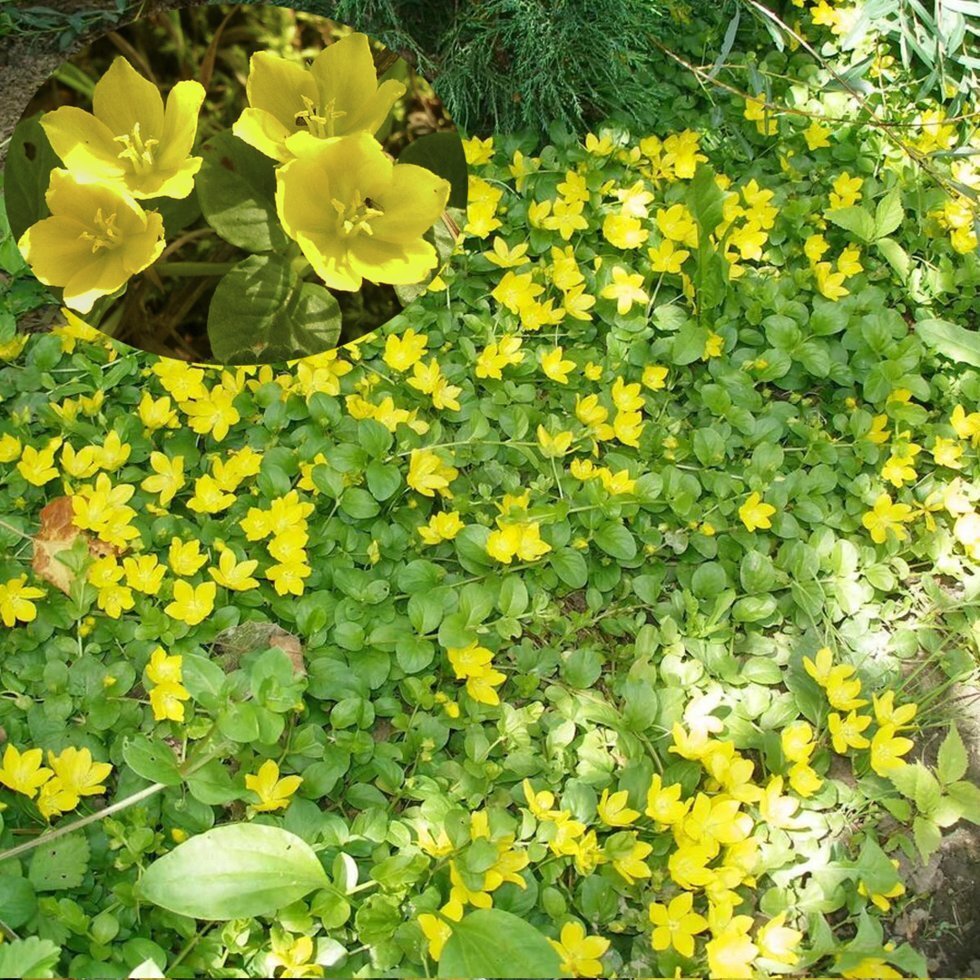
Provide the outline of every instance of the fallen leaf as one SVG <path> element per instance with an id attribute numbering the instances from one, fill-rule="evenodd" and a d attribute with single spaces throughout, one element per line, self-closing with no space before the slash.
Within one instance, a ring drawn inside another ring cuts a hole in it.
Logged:
<path id="1" fill-rule="evenodd" d="M 97 558 L 120 553 L 117 548 L 88 534 L 74 525 L 73 520 L 74 516 L 71 497 L 63 496 L 54 499 L 40 511 L 40 530 L 33 538 L 34 550 L 32 567 L 38 576 L 54 585 L 68 595 L 76 575 L 57 558 L 59 554 L 70 549 L 80 536 L 84 539 L 91 555 Z"/>

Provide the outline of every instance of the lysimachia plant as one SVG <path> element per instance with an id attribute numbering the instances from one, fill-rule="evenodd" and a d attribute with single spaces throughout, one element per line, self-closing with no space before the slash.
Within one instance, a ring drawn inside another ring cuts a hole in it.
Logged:
<path id="1" fill-rule="evenodd" d="M 379 83 L 368 37 L 354 32 L 325 47 L 308 67 L 263 50 L 252 55 L 246 89 L 247 105 L 230 129 L 215 131 L 195 150 L 205 89 L 196 81 L 179 81 L 164 100 L 158 88 L 120 55 L 93 88 L 92 111 L 65 105 L 24 124 L 19 140 L 47 141 L 42 153 L 12 154 L 7 176 L 12 202 L 10 220 L 24 257 L 40 282 L 60 290 L 64 304 L 112 334 L 122 318 L 139 314 L 148 300 L 120 301 L 131 278 L 140 274 L 157 286 L 186 276 L 205 277 L 212 287 L 206 325 L 213 357 L 231 364 L 283 360 L 329 349 L 341 340 L 342 314 L 335 292 L 355 292 L 367 283 L 407 288 L 426 283 L 437 272 L 436 224 L 443 258 L 454 244 L 455 223 L 447 212 L 451 183 L 427 166 L 392 159 L 375 135 L 407 88 L 393 77 Z M 409 144 L 405 159 L 424 160 L 436 170 L 460 172 L 462 153 L 457 137 L 443 132 Z M 190 262 L 174 260 L 181 247 L 208 235 L 215 247 Z"/>

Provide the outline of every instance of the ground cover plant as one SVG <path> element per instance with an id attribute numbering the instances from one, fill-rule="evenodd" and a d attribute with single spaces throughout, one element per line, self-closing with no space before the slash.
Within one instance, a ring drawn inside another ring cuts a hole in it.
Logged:
<path id="1" fill-rule="evenodd" d="M 49 334 L 18 333 L 17 321 L 46 301 L 7 234 L 0 378 L 0 562 L 2 789 L 0 974 L 14 976 L 963 976 L 975 951 L 969 934 L 921 924 L 916 872 L 980 814 L 969 745 L 980 597 L 980 353 L 977 342 L 976 107 L 956 81 L 914 103 L 898 49 L 876 31 L 841 53 L 850 8 L 817 4 L 776 20 L 747 11 L 706 59 L 691 31 L 679 27 L 660 81 L 675 92 L 657 130 L 630 131 L 614 120 L 580 136 L 557 124 L 546 137 L 503 133 L 466 142 L 471 174 L 462 248 L 406 315 L 353 345 L 285 365 L 223 368 L 148 357 L 104 337 L 66 308 Z M 850 91 L 862 62 L 873 91 Z"/>

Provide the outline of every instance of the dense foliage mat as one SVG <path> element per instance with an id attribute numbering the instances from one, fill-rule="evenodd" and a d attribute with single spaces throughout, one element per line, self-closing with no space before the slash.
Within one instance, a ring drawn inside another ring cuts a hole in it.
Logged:
<path id="1" fill-rule="evenodd" d="M 44 301 L 8 237 L 0 248 L 6 283 L 0 337 L 0 592 L 3 752 L 0 973 L 11 976 L 410 976 L 927 975 L 926 958 L 895 929 L 896 912 L 918 901 L 907 880 L 959 821 L 980 821 L 980 803 L 948 694 L 976 676 L 980 602 L 980 365 L 975 318 L 979 269 L 969 191 L 978 187 L 969 124 L 934 102 L 910 108 L 904 135 L 864 118 L 802 47 L 758 59 L 760 78 L 809 78 L 691 111 L 692 91 L 656 136 L 603 126 L 581 140 L 557 125 L 544 145 L 531 134 L 469 140 L 470 195 L 464 247 L 411 311 L 382 335 L 283 367 L 220 369 L 140 356 L 102 337 L 71 313 L 48 335 L 16 334 L 15 321 Z M 937 753 L 918 751 L 936 733 Z"/>

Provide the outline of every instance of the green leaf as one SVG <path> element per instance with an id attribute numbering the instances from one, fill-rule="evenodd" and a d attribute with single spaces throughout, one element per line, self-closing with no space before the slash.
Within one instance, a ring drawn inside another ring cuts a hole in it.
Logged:
<path id="1" fill-rule="evenodd" d="M 939 847 L 941 843 L 941 832 L 933 820 L 920 816 L 916 816 L 913 822 L 913 832 L 916 846 L 924 862 L 928 861 L 931 856 Z"/>
<path id="2" fill-rule="evenodd" d="M 3 923 L 12 929 L 16 929 L 23 925 L 33 917 L 37 910 L 37 900 L 34 888 L 29 880 L 21 877 L 15 877 L 10 874 L 0 875 L 0 907 L 3 911 L 1 915 Z"/>
<path id="3" fill-rule="evenodd" d="M 51 170 L 61 164 L 50 145 L 39 121 L 41 113 L 19 122 L 12 135 L 4 168 L 4 199 L 7 217 L 12 235 L 16 242 L 31 225 L 50 215 L 45 199 Z"/>
<path id="4" fill-rule="evenodd" d="M 636 556 L 636 545 L 634 537 L 623 524 L 610 522 L 603 525 L 595 532 L 593 540 L 604 552 L 614 558 L 622 560 L 630 560 Z"/>
<path id="5" fill-rule="evenodd" d="M 958 781 L 947 787 L 948 796 L 961 808 L 962 818 L 976 825 L 980 825 L 980 788 L 968 781 Z"/>
<path id="6" fill-rule="evenodd" d="M 145 779 L 167 785 L 178 785 L 182 779 L 173 750 L 166 744 L 158 741 L 153 743 L 144 735 L 138 734 L 124 741 L 123 758 L 127 765 Z"/>
<path id="7" fill-rule="evenodd" d="M 905 216 L 901 201 L 901 196 L 897 187 L 882 198 L 877 205 L 874 221 L 874 238 L 879 239 L 888 235 L 900 227 Z"/>
<path id="8" fill-rule="evenodd" d="M 968 758 L 964 744 L 954 723 L 939 749 L 937 761 L 937 774 L 941 783 L 948 784 L 960 780 L 965 775 L 968 765 Z"/>
<path id="9" fill-rule="evenodd" d="M 915 323 L 915 330 L 927 347 L 954 361 L 980 367 L 980 332 L 969 330 L 939 318 L 926 318 Z"/>
<path id="10" fill-rule="evenodd" d="M 703 163 L 697 166 L 695 174 L 687 188 L 684 200 L 701 230 L 701 241 L 705 242 L 723 220 L 725 195 L 716 183 L 714 169 Z"/>
<path id="11" fill-rule="evenodd" d="M 139 893 L 143 899 L 178 914 L 209 920 L 226 920 L 271 914 L 328 884 L 328 877 L 312 848 L 298 836 L 276 827 L 254 824 L 230 824 L 215 828 L 191 838 L 149 866 L 139 883 Z"/>
<path id="12" fill-rule="evenodd" d="M 215 357 L 225 363 L 267 363 L 319 353 L 334 347 L 340 339 L 341 313 L 337 300 L 323 286 L 298 280 L 289 261 L 279 256 L 256 255 L 239 262 L 219 281 L 211 301 L 208 319 L 208 334 Z"/>
<path id="13" fill-rule="evenodd" d="M 447 207 L 466 209 L 468 199 L 468 171 L 465 156 L 460 138 L 455 131 L 433 133 L 419 138 L 405 146 L 398 158 L 398 163 L 412 164 L 426 168 L 449 182 L 452 185 Z"/>
<path id="14" fill-rule="evenodd" d="M 211 227 L 226 241 L 249 252 L 270 252 L 284 249 L 289 242 L 278 219 L 275 204 L 275 165 L 273 161 L 226 130 L 218 133 L 202 145 L 200 152 L 203 162 L 194 183 L 201 210 Z"/>
<path id="15" fill-rule="evenodd" d="M 443 950 L 439 963 L 438 977 L 480 977 L 507 978 L 556 977 L 560 971 L 560 960 L 557 953 L 544 936 L 522 918 L 499 909 L 481 909 L 466 915 L 460 922 L 452 924 L 452 933 Z"/>
<path id="16" fill-rule="evenodd" d="M 907 253 L 893 238 L 879 238 L 875 244 L 882 255 L 903 282 L 907 281 L 911 270 L 911 262 Z"/>
<path id="17" fill-rule="evenodd" d="M 574 589 L 584 588 L 588 580 L 588 566 L 582 554 L 573 549 L 565 548 L 554 552 L 550 559 L 551 566 L 563 583 Z"/>
<path id="18" fill-rule="evenodd" d="M 50 978 L 56 975 L 54 969 L 58 962 L 61 952 L 60 948 L 49 940 L 29 937 L 24 939 L 17 939 L 0 944 L 0 978 Z"/>
<path id="19" fill-rule="evenodd" d="M 32 858 L 28 878 L 37 891 L 52 891 L 76 888 L 81 884 L 87 869 L 90 853 L 89 840 L 82 834 L 76 833 L 52 841 L 37 848 Z"/>
<path id="20" fill-rule="evenodd" d="M 825 213 L 825 217 L 834 224 L 852 233 L 866 243 L 873 241 L 875 237 L 875 220 L 869 212 L 858 206 L 830 210 Z"/>
<path id="21" fill-rule="evenodd" d="M 380 511 L 380 506 L 373 496 L 365 489 L 358 487 L 351 487 L 344 492 L 340 499 L 340 509 L 350 517 L 356 519 L 368 519 L 376 516 Z"/>

